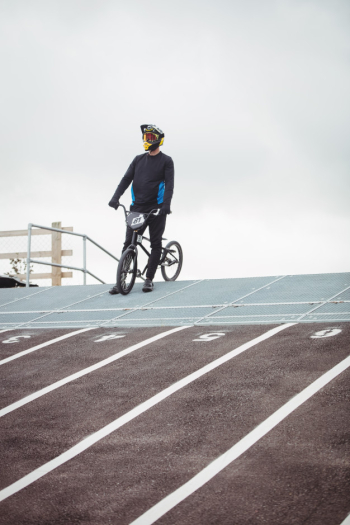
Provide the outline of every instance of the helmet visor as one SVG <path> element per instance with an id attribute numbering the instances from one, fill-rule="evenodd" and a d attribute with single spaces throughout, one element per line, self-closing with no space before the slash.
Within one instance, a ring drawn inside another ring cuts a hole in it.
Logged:
<path id="1" fill-rule="evenodd" d="M 157 141 L 159 139 L 159 135 L 155 134 L 151 132 L 145 132 L 143 136 L 143 141 L 146 142 L 150 142 Z"/>

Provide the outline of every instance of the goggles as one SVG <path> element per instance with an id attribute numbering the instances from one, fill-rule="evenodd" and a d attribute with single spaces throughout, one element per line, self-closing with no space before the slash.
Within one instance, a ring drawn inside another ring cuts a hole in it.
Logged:
<path id="1" fill-rule="evenodd" d="M 143 136 L 143 141 L 146 142 L 150 142 L 159 140 L 159 135 L 149 132 L 145 132 Z"/>

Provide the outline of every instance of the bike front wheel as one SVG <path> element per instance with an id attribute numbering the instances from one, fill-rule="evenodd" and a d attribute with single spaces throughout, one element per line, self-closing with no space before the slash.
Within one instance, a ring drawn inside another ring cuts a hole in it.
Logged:
<path id="1" fill-rule="evenodd" d="M 183 262 L 183 254 L 182 249 L 180 245 L 177 241 L 171 241 L 166 245 L 165 249 L 166 253 L 164 259 L 164 260 L 161 264 L 161 270 L 162 276 L 165 281 L 175 281 L 179 275 L 181 271 Z"/>
<path id="2" fill-rule="evenodd" d="M 127 295 L 132 289 L 134 285 L 136 277 L 137 271 L 137 256 L 136 252 L 132 249 L 127 249 L 122 255 L 119 262 L 117 270 L 117 288 L 119 292 L 123 295 Z"/>

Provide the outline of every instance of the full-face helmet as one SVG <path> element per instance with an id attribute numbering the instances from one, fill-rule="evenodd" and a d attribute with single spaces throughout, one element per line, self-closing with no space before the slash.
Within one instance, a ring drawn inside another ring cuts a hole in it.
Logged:
<path id="1" fill-rule="evenodd" d="M 144 146 L 145 151 L 153 151 L 163 144 L 164 140 L 164 134 L 162 130 L 154 125 L 149 124 L 145 124 L 140 126 L 141 128 Z"/>

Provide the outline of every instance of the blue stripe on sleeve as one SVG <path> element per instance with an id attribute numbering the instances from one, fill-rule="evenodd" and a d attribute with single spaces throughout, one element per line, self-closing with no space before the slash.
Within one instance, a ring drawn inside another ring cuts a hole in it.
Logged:
<path id="1" fill-rule="evenodd" d="M 158 193 L 157 202 L 158 204 L 162 204 L 163 202 L 164 195 L 165 189 L 165 184 L 163 180 L 159 185 L 159 189 Z"/>

